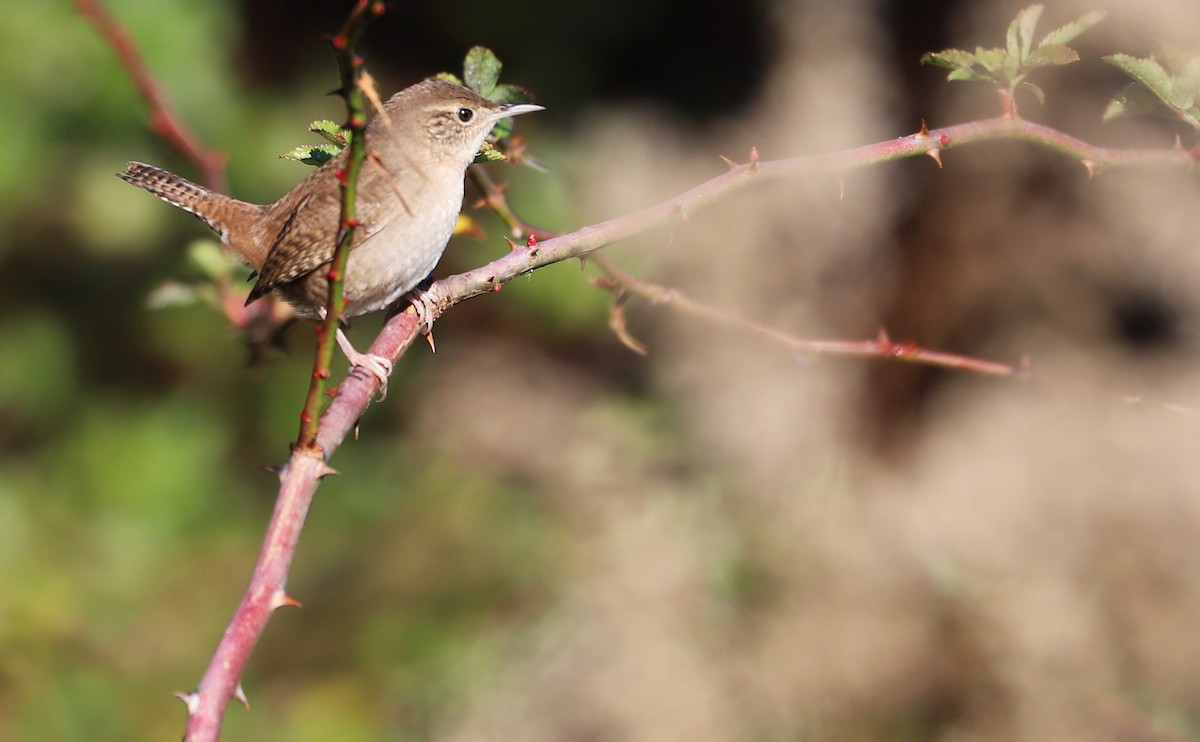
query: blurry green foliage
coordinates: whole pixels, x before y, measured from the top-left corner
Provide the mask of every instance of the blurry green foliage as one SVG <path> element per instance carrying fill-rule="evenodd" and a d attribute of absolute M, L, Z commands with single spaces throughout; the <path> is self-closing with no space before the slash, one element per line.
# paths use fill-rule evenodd
<path fill-rule="evenodd" d="M 285 348 L 252 368 L 239 332 L 207 304 L 183 301 L 216 274 L 239 280 L 197 220 L 112 177 L 128 159 L 146 160 L 196 177 L 147 127 L 146 108 L 112 50 L 69 4 L 18 0 L 0 4 L 0 87 L 6 99 L 6 156 L 0 160 L 0 325 L 0 689 L 0 740 L 117 740 L 179 738 L 185 710 L 170 694 L 194 686 L 249 577 L 277 483 L 262 467 L 283 461 L 304 390 L 314 326 L 300 321 L 285 333 Z M 558 534 L 544 505 L 484 466 L 462 474 L 462 461 L 415 454 L 403 421 L 428 356 L 421 347 L 394 375 L 390 396 L 365 416 L 363 440 L 348 442 L 333 464 L 346 475 L 325 483 L 300 546 L 292 587 L 307 608 L 275 617 L 248 673 L 253 714 L 234 706 L 227 722 L 228 739 L 343 739 L 416 738 L 497 668 L 533 626 L 527 616 L 552 590 Z M 228 152 L 231 191 L 252 201 L 273 199 L 304 174 L 274 156 L 295 140 L 299 123 L 341 113 L 337 100 L 324 96 L 334 75 L 331 60 L 320 56 L 297 89 L 255 88 L 232 60 L 241 47 L 240 8 L 229 2 L 110 0 L 108 10 L 129 32 L 174 108 L 207 145 Z M 571 307 L 591 292 L 573 268 L 566 287 L 546 288 L 534 311 L 604 337 L 602 305 L 592 326 Z M 526 215 L 562 196 L 541 183 Z M 366 317 L 351 330 L 360 343 L 382 320 Z M 148 308 L 168 280 L 184 293 Z M 491 253 L 466 253 L 475 265 Z M 495 230 L 488 243 L 504 249 Z"/>

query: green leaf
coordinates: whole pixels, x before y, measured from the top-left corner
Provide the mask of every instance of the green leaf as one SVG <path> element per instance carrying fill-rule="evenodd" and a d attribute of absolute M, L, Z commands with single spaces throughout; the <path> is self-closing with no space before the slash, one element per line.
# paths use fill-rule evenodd
<path fill-rule="evenodd" d="M 958 68 L 949 73 L 948 80 L 955 81 L 992 81 L 991 77 L 980 73 L 970 68 Z"/>
<path fill-rule="evenodd" d="M 1028 90 L 1037 99 L 1039 103 L 1044 105 L 1045 101 L 1045 93 L 1040 87 L 1032 83 L 1023 80 L 1018 87 L 1021 89 Z"/>
<path fill-rule="evenodd" d="M 351 133 L 333 121 L 325 120 L 311 122 L 307 129 L 311 132 L 318 133 L 330 143 L 339 147 L 343 148 L 349 144 Z"/>
<path fill-rule="evenodd" d="M 522 87 L 504 83 L 494 86 L 490 99 L 498 103 L 525 103 L 532 102 L 533 96 L 529 91 Z"/>
<path fill-rule="evenodd" d="M 1040 46 L 1025 58 L 1025 69 L 1033 69 L 1065 65 L 1080 60 L 1077 52 L 1069 47 L 1061 44 L 1053 44 Z"/>
<path fill-rule="evenodd" d="M 989 49 L 977 48 L 975 56 L 980 66 L 993 75 L 996 75 L 1002 71 L 1009 56 L 1002 49 Z"/>
<path fill-rule="evenodd" d="M 490 49 L 480 46 L 475 46 L 469 50 L 464 61 L 464 79 L 466 86 L 484 97 L 490 98 L 499 78 L 502 67 L 501 62 Z"/>
<path fill-rule="evenodd" d="M 958 68 L 969 68 L 978 62 L 974 54 L 959 49 L 947 49 L 940 52 L 927 53 L 920 60 L 922 64 L 930 64 L 941 67 L 953 69 Z"/>
<path fill-rule="evenodd" d="M 1084 32 L 1097 24 L 1106 17 L 1106 11 L 1091 11 L 1080 18 L 1050 32 L 1040 41 L 1038 48 L 1051 45 L 1064 45 L 1070 42 Z"/>
<path fill-rule="evenodd" d="M 1114 54 L 1103 58 L 1108 62 L 1119 68 L 1142 84 L 1162 101 L 1173 109 L 1180 110 L 1190 107 L 1191 102 L 1188 96 L 1181 96 L 1176 90 L 1171 75 L 1156 60 L 1149 58 L 1138 58 L 1123 54 Z"/>
<path fill-rule="evenodd" d="M 1103 115 L 1103 120 L 1107 121 L 1117 118 L 1135 116 L 1150 116 L 1177 120 L 1177 116 L 1173 115 L 1168 108 L 1163 105 L 1162 101 L 1141 83 L 1134 82 L 1129 84 L 1118 93 L 1109 103 Z"/>
<path fill-rule="evenodd" d="M 338 154 L 343 148 L 333 144 L 324 144 L 320 145 L 302 145 L 280 155 L 281 158 L 299 162 L 314 166 L 320 166 Z"/>
<path fill-rule="evenodd" d="M 481 163 L 505 160 L 507 159 L 506 155 L 495 147 L 489 142 L 485 141 L 483 146 L 474 159 L 474 163 Z"/>
<path fill-rule="evenodd" d="M 1007 30 L 1006 49 L 1009 56 L 1018 60 L 1023 60 L 1029 53 L 1032 47 L 1033 33 L 1043 11 L 1043 6 L 1039 4 L 1034 4 L 1020 11 Z"/>
<path fill-rule="evenodd" d="M 452 73 L 443 71 L 436 74 L 432 79 L 448 82 L 459 85 L 464 85 L 463 81 L 459 77 Z"/>

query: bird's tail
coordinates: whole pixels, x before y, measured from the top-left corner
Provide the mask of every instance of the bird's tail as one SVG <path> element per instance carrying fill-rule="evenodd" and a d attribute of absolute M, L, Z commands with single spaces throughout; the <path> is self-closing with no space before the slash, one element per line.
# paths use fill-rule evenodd
<path fill-rule="evenodd" d="M 222 241 L 232 249 L 242 261 L 256 269 L 261 268 L 265 259 L 265 254 L 254 237 L 253 228 L 258 225 L 263 215 L 263 207 L 242 201 L 217 193 L 160 168 L 139 162 L 129 162 L 117 176 L 130 183 L 146 190 L 163 200 L 194 215 L 218 233 Z"/>

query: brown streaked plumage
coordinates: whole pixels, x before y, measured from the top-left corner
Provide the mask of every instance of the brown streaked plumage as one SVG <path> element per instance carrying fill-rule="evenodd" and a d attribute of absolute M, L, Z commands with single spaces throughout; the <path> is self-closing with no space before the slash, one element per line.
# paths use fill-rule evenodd
<path fill-rule="evenodd" d="M 387 308 L 432 272 L 450 237 L 462 202 L 464 173 L 497 120 L 542 109 L 539 105 L 499 105 L 448 81 L 426 80 L 399 92 L 384 104 L 385 114 L 372 119 L 366 130 L 368 156 L 360 175 L 358 190 L 358 222 L 344 284 L 347 303 L 343 319 Z M 337 175 L 349 154 L 346 150 L 308 176 L 273 204 L 254 205 L 212 192 L 165 170 L 133 161 L 117 176 L 196 216 L 210 226 L 242 261 L 260 273 L 248 303 L 275 289 L 305 317 L 323 315 L 328 289 L 325 267 L 332 261 L 339 226 L 341 191 Z"/>

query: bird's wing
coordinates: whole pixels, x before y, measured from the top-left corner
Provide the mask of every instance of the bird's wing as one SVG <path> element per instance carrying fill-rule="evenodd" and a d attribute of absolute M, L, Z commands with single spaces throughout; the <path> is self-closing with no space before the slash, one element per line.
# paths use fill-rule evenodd
<path fill-rule="evenodd" d="M 292 282 L 331 262 L 334 254 L 341 210 L 341 189 L 334 174 L 335 165 L 331 162 L 323 167 L 329 171 L 328 177 L 322 177 L 319 187 L 311 188 L 290 209 L 271 245 L 265 262 L 247 301 L 252 302 L 274 289 Z M 361 172 L 359 180 L 358 217 L 359 225 L 352 247 L 356 247 L 386 227 L 396 216 L 408 213 L 391 176 L 380 167 L 368 161 Z"/>

